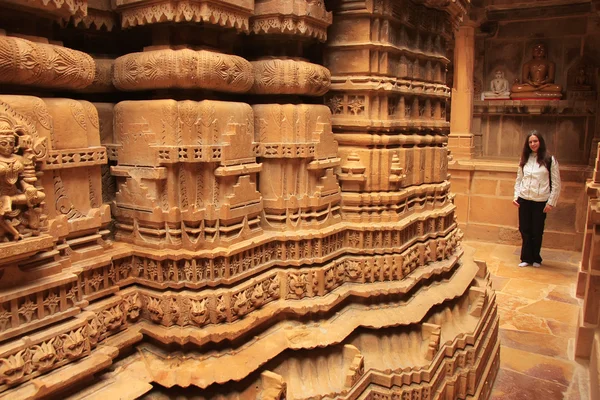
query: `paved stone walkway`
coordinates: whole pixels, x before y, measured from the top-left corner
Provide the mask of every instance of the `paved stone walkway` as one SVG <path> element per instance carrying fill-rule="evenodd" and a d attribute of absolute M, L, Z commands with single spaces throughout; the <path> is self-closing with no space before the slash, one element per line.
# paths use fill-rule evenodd
<path fill-rule="evenodd" d="M 544 249 L 541 254 L 544 261 L 541 268 L 518 268 L 520 247 L 471 241 L 464 244 L 476 248 L 475 258 L 485 260 L 493 279 L 493 286 L 497 293 L 500 321 L 501 359 L 500 369 L 491 396 L 494 400 L 589 400 L 588 364 L 585 360 L 574 359 L 573 352 L 580 302 L 575 296 L 575 284 L 581 253 Z"/>

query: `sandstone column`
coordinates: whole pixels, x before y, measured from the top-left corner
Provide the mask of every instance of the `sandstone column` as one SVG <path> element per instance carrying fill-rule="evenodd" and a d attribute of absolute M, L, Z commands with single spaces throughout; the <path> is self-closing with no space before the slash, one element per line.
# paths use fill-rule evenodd
<path fill-rule="evenodd" d="M 450 131 L 448 146 L 455 158 L 460 159 L 469 159 L 473 158 L 474 152 L 474 142 L 472 130 L 473 100 L 474 41 L 475 26 L 472 22 L 466 21 L 455 34 L 454 63 L 454 86 L 452 90 L 452 99 Z"/>

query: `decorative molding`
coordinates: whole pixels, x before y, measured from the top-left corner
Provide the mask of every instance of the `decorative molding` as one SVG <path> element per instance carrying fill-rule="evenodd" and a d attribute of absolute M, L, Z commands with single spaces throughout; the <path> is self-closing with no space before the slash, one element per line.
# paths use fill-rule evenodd
<path fill-rule="evenodd" d="M 91 84 L 95 76 L 95 67 L 93 59 L 85 53 L 60 46 L 41 43 L 35 43 L 31 41 L 14 37 L 0 36 L 0 83 L 5 84 L 50 88 L 69 89 L 82 89 Z"/>
<path fill-rule="evenodd" d="M 252 86 L 251 93 L 262 94 L 322 96 L 329 91 L 331 80 L 331 76 L 329 70 L 322 66 L 302 61 L 283 59 L 268 59 L 251 62 L 254 70 L 254 85 Z"/>
<path fill-rule="evenodd" d="M 249 33 L 249 18 L 253 10 L 253 2 L 248 0 L 238 2 L 223 0 L 181 0 L 129 1 L 117 0 L 115 10 L 121 14 L 121 27 L 126 28 L 157 23 L 170 22 L 202 22 L 235 29 L 241 32 Z"/>
<path fill-rule="evenodd" d="M 177 50 L 166 49 L 135 53 L 131 53 L 115 59 L 113 82 L 115 87 L 120 90 L 129 91 L 176 88 L 183 89 L 197 89 L 214 90 L 224 92 L 243 93 L 248 91 L 252 86 L 254 77 L 251 63 L 240 57 L 204 50 L 196 51 L 188 49 Z"/>

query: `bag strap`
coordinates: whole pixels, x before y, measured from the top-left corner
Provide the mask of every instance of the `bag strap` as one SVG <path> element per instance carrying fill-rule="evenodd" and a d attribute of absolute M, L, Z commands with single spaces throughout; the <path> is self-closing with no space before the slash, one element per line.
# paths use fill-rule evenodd
<path fill-rule="evenodd" d="M 553 156 L 551 156 L 548 163 L 547 167 L 549 174 L 549 180 L 550 190 L 552 190 L 552 173 L 551 168 L 552 166 Z"/>

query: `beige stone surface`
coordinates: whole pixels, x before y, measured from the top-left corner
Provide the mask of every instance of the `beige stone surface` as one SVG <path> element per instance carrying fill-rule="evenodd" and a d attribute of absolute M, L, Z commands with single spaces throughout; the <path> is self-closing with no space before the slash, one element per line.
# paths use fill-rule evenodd
<path fill-rule="evenodd" d="M 449 148 L 447 53 L 469 2 L 379 1 L 363 6 L 352 1 L 180 0 L 95 0 L 64 4 L 87 12 L 29 14 L 22 27 L 10 21 L 0 0 L 0 22 L 10 28 L 0 33 L 0 70 L 6 72 L 0 93 L 0 206 L 2 231 L 0 245 L 0 398 L 220 398 L 224 399 L 395 398 L 488 398 L 499 366 L 499 313 L 489 271 L 501 268 L 474 260 L 474 248 L 464 247 L 448 173 Z M 473 190 L 497 195 L 483 183 Z M 465 189 L 472 190 L 470 174 L 464 174 Z M 12 8 L 10 16 L 26 11 Z"/>
<path fill-rule="evenodd" d="M 81 89 L 91 84 L 95 76 L 95 68 L 94 61 L 88 54 L 61 46 L 45 43 L 37 43 L 29 40 L 13 37 L 0 35 L 0 83 L 7 84 L 49 88 Z M 27 63 L 19 61 L 27 59 Z"/>
<path fill-rule="evenodd" d="M 513 203 L 515 170 L 517 162 L 478 159 L 473 161 L 464 160 L 449 164 L 449 171 L 452 177 L 452 187 L 457 199 L 457 214 L 468 238 L 511 244 L 518 244 L 521 240 L 518 230 L 518 215 Z M 562 182 L 567 192 L 565 196 L 561 195 L 556 209 L 547 216 L 543 243 L 543 247 L 571 250 L 580 249 L 583 237 L 585 213 L 584 200 L 584 190 L 581 186 L 583 179 L 576 172 L 586 170 L 582 167 L 561 166 Z M 458 176 L 457 185 L 453 176 Z"/>
<path fill-rule="evenodd" d="M 495 284 L 500 323 L 501 353 L 500 369 L 491 395 L 491 399 L 515 399 L 525 395 L 532 398 L 558 398 L 589 399 L 591 384 L 587 362 L 574 358 L 573 340 L 576 336 L 576 324 L 570 318 L 578 315 L 578 304 L 573 296 L 577 269 L 581 259 L 580 253 L 554 250 L 543 250 L 544 263 L 541 268 L 518 268 L 519 250 L 516 246 L 479 242 L 470 242 L 476 249 L 475 257 L 486 260 L 493 275 L 493 282 L 501 282 L 502 286 Z M 552 275 L 557 271 L 570 272 L 570 275 Z"/>
<path fill-rule="evenodd" d="M 169 88 L 190 89 L 194 88 L 239 93 L 247 92 L 252 86 L 254 79 L 252 65 L 242 57 L 205 50 L 196 51 L 189 49 L 174 50 L 170 49 L 162 49 L 160 50 L 150 50 L 139 53 L 130 53 L 116 59 L 114 64 L 113 83 L 117 89 L 126 91 Z"/>

